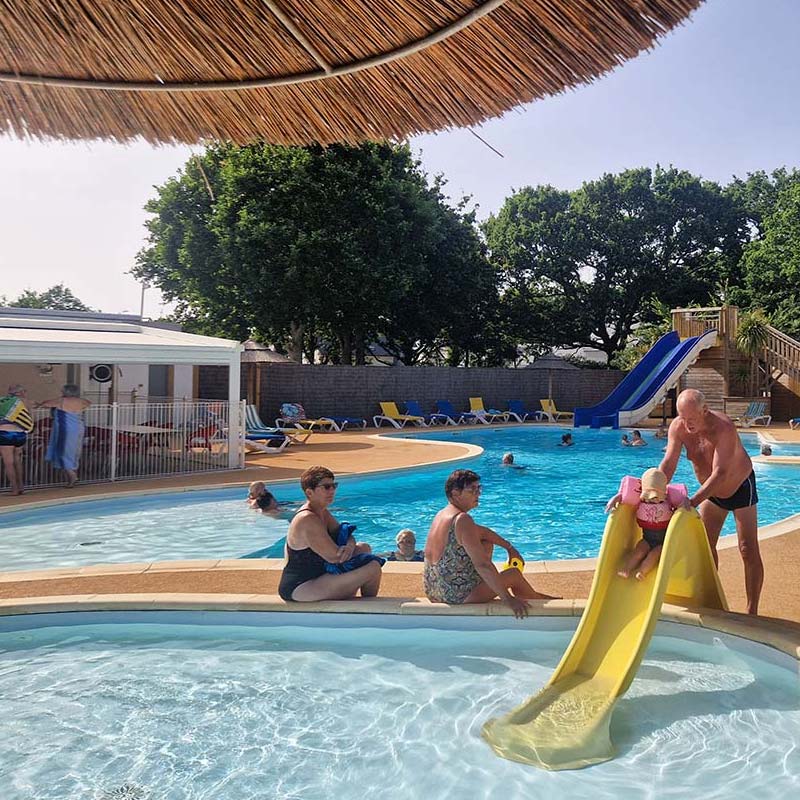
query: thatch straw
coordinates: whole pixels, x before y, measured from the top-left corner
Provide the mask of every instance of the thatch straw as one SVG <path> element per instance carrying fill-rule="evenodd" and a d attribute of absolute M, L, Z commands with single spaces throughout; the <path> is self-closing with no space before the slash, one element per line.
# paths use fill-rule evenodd
<path fill-rule="evenodd" d="M 451 127 L 473 125 L 518 105 L 590 81 L 651 46 L 657 38 L 684 20 L 703 0 L 322 0 L 62 0 L 0 0 L 0 131 L 41 138 L 102 138 L 126 141 L 140 135 L 155 143 L 228 139 L 238 143 L 259 139 L 288 144 L 394 138 Z"/>

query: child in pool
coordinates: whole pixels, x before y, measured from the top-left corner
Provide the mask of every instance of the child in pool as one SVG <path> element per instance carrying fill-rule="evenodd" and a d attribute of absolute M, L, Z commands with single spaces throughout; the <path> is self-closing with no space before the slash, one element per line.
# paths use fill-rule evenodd
<path fill-rule="evenodd" d="M 634 548 L 623 567 L 617 574 L 626 580 L 633 571 L 637 580 L 641 580 L 658 564 L 668 525 L 676 508 L 668 498 L 668 481 L 665 474 L 656 468 L 650 468 L 642 475 L 640 501 L 636 509 L 636 520 L 642 530 L 643 537 Z M 607 512 L 613 509 L 622 499 L 621 491 L 611 499 L 606 508 Z"/>

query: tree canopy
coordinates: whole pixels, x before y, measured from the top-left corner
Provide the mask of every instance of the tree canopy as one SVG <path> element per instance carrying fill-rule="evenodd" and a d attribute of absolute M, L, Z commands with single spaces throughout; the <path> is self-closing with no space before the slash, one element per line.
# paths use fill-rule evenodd
<path fill-rule="evenodd" d="M 494 276 L 465 200 L 454 207 L 447 202 L 442 179 L 429 181 L 407 147 L 382 144 L 298 148 L 260 144 L 243 147 L 216 145 L 188 163 L 179 175 L 160 187 L 146 209 L 154 215 L 148 224 L 149 246 L 139 253 L 134 275 L 159 287 L 167 299 L 178 301 L 178 316 L 201 330 L 244 338 L 252 333 L 297 355 L 322 349 L 328 358 L 339 363 L 363 363 L 369 343 L 376 341 L 410 365 L 444 348 L 450 353 L 485 353 L 484 341 L 497 305 Z"/>
<path fill-rule="evenodd" d="M 652 170 L 644 168 L 601 177 L 570 193 L 549 187 L 526 187 L 511 195 L 496 216 L 491 216 L 484 225 L 490 256 L 502 273 L 506 296 L 526 310 L 517 314 L 528 319 L 527 337 L 542 338 L 550 343 L 594 346 L 610 355 L 624 348 L 634 326 L 655 321 L 652 309 L 655 298 L 672 306 L 705 301 L 719 281 L 737 280 L 737 267 L 746 235 L 744 214 L 719 186 L 673 168 Z"/>
<path fill-rule="evenodd" d="M 735 303 L 745 308 L 762 306 L 775 324 L 790 333 L 800 332 L 795 291 L 800 261 L 800 170 L 757 172 L 723 186 L 674 167 L 639 168 L 602 176 L 571 192 L 544 185 L 515 190 L 481 226 L 467 198 L 452 204 L 441 176 L 429 179 L 407 146 L 372 143 L 359 146 L 299 147 L 214 145 L 188 162 L 147 204 L 149 243 L 139 254 L 134 274 L 177 302 L 177 318 L 192 330 L 243 339 L 253 335 L 298 359 L 318 357 L 333 363 L 363 363 L 372 342 L 405 363 L 512 364 L 553 347 L 596 347 L 613 362 L 628 367 L 669 324 L 670 307 Z"/>
<path fill-rule="evenodd" d="M 87 311 L 93 310 L 75 296 L 70 289 L 62 283 L 53 286 L 41 293 L 27 288 L 14 300 L 6 303 L 11 307 L 41 309 Z"/>

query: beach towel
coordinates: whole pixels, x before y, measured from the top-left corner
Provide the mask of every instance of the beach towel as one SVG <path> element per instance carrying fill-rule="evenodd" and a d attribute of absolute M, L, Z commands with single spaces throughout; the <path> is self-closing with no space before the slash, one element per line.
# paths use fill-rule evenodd
<path fill-rule="evenodd" d="M 328 573 L 335 574 L 340 574 L 357 569 L 372 561 L 378 561 L 381 566 L 385 563 L 385 559 L 379 556 L 372 554 L 361 553 L 342 563 L 336 564 L 325 562 L 325 568 Z M 346 522 L 342 522 L 336 536 L 336 544 L 341 547 L 346 544 L 350 536 L 356 528 L 356 526 Z"/>
<path fill-rule="evenodd" d="M 15 396 L 7 395 L 0 398 L 0 422 L 6 422 L 15 424 L 23 431 L 27 433 L 32 433 L 34 426 L 34 421 L 24 402 Z"/>
<path fill-rule="evenodd" d="M 84 432 L 84 423 L 79 415 L 55 408 L 52 411 L 53 426 L 45 458 L 49 462 L 55 467 L 60 469 L 76 471 L 78 467 Z"/>

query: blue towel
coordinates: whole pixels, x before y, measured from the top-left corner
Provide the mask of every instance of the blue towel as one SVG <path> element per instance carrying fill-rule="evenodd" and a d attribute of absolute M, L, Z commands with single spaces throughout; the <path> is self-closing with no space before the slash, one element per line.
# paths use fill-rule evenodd
<path fill-rule="evenodd" d="M 52 413 L 53 426 L 45 458 L 56 468 L 75 471 L 78 467 L 84 432 L 84 423 L 79 415 L 59 409 L 53 408 Z"/>
<path fill-rule="evenodd" d="M 371 554 L 362 553 L 354 556 L 350 559 L 342 563 L 336 564 L 325 562 L 325 568 L 328 573 L 335 574 L 339 574 L 355 570 L 363 566 L 371 561 L 378 561 L 381 566 L 385 563 L 385 559 L 381 557 Z M 340 524 L 336 539 L 337 546 L 344 546 L 347 542 L 350 536 L 356 528 L 356 526 L 346 522 Z"/>

